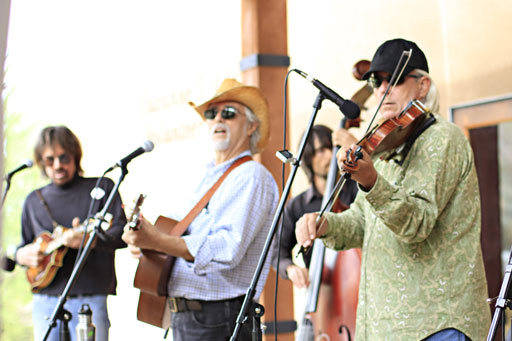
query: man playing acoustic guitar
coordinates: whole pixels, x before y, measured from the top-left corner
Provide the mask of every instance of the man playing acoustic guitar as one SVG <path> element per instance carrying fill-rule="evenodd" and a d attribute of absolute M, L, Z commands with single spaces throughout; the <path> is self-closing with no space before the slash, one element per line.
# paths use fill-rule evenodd
<path fill-rule="evenodd" d="M 35 161 L 44 175 L 50 179 L 51 183 L 29 194 L 25 201 L 22 214 L 22 242 L 16 253 L 17 263 L 28 267 L 27 276 L 34 292 L 33 305 L 34 340 L 42 340 L 48 328 L 49 321 L 44 318 L 51 317 L 73 269 L 78 250 L 84 235 L 84 230 L 79 223 L 102 209 L 114 185 L 111 179 L 103 178 L 98 185 L 97 178 L 83 178 L 81 164 L 82 151 L 79 140 L 66 126 L 51 126 L 43 129 L 40 134 L 34 152 Z M 93 313 L 93 322 L 96 327 L 96 340 L 108 340 L 108 331 L 110 324 L 107 312 L 106 299 L 108 294 L 115 294 L 117 284 L 114 266 L 114 251 L 127 245 L 120 239 L 126 220 L 120 197 L 117 193 L 109 210 L 113 217 L 110 229 L 105 233 L 112 238 L 107 242 L 97 238 L 84 266 L 63 307 L 73 315 L 68 325 L 73 340 L 81 304 L 88 303 Z M 50 333 L 48 340 L 59 340 L 59 324 Z M 48 246 L 56 243 L 62 246 L 47 255 Z M 94 205 L 90 208 L 91 198 L 95 198 Z"/>
<path fill-rule="evenodd" d="M 242 84 L 233 79 L 225 79 L 213 98 L 199 106 L 192 105 L 209 127 L 215 158 L 207 167 L 204 175 L 195 191 L 190 207 L 202 201 L 208 191 L 218 183 L 219 178 L 229 172 L 222 183 L 204 206 L 199 205 L 200 211 L 188 226 L 185 235 L 171 235 L 164 233 L 142 217 L 141 226 L 136 231 L 127 224 L 123 236 L 123 240 L 142 249 L 142 260 L 148 248 L 176 258 L 167 286 L 168 303 L 171 309 L 171 325 L 174 341 L 191 340 L 226 340 L 232 335 L 239 312 L 256 267 L 272 222 L 279 197 L 277 186 L 271 174 L 259 163 L 252 160 L 250 156 L 263 148 L 268 140 L 269 132 L 268 111 L 266 99 L 258 88 Z M 269 271 L 270 258 L 268 256 L 256 290 L 255 300 L 261 293 Z M 240 340 L 251 340 L 252 319 L 250 317 L 241 329 Z M 139 249 L 131 248 L 136 256 Z"/>

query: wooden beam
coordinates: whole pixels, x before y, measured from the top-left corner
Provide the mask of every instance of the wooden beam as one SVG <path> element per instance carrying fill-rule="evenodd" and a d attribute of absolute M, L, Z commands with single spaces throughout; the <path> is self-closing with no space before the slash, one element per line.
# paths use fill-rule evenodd
<path fill-rule="evenodd" d="M 289 59 L 287 55 L 287 21 L 286 0 L 242 0 L 241 12 L 242 18 L 242 59 L 241 63 L 242 79 L 244 83 L 257 86 L 263 91 L 269 103 L 270 133 L 269 143 L 264 151 L 255 157 L 259 161 L 266 166 L 273 175 L 280 189 L 283 185 L 281 178 L 282 170 L 282 162 L 275 157 L 275 151 L 282 149 L 284 120 L 283 116 L 284 100 L 283 86 L 289 63 Z M 278 331 L 283 327 L 289 326 L 294 319 L 293 300 L 293 287 L 290 281 L 279 279 L 279 290 L 277 302 L 277 311 Z M 272 269 L 259 302 L 265 307 L 265 314 L 262 320 L 267 324 L 274 320 L 274 299 L 276 274 Z M 278 335 L 279 340 L 294 340 L 293 332 L 285 332 Z M 267 333 L 263 336 L 265 340 L 274 340 L 274 335 Z"/>

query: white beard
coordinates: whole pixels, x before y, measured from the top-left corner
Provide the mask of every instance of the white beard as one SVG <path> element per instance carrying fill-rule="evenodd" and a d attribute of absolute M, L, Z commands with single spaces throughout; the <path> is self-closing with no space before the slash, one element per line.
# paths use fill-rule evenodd
<path fill-rule="evenodd" d="M 221 123 L 217 123 L 217 124 L 213 126 L 210 132 L 212 139 L 214 151 L 221 151 L 225 150 L 229 147 L 230 141 L 230 130 L 228 125 Z M 221 128 L 225 130 L 226 132 L 226 138 L 222 140 L 215 139 L 214 137 L 214 133 L 217 128 Z"/>

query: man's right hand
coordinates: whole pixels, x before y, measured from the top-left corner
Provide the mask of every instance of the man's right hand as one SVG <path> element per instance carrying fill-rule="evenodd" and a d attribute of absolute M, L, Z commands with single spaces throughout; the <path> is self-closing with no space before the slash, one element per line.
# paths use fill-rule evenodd
<path fill-rule="evenodd" d="M 138 247 L 134 245 L 130 244 L 128 244 L 128 249 L 133 257 L 139 259 L 142 255 L 141 249 Z"/>
<path fill-rule="evenodd" d="M 16 253 L 16 262 L 19 264 L 30 267 L 37 267 L 43 260 L 45 256 L 41 250 L 39 245 L 35 243 L 32 243 L 18 249 Z"/>
<path fill-rule="evenodd" d="M 300 289 L 305 288 L 307 288 L 309 285 L 308 269 L 301 267 L 298 266 L 294 264 L 292 264 L 287 267 L 286 272 L 288 277 L 296 287 Z"/>
<path fill-rule="evenodd" d="M 297 222 L 295 232 L 298 245 L 299 245 L 305 248 L 312 247 L 314 239 L 323 235 L 328 231 L 328 223 L 324 215 L 321 219 L 320 224 L 317 224 L 318 213 L 307 213 L 302 216 Z"/>

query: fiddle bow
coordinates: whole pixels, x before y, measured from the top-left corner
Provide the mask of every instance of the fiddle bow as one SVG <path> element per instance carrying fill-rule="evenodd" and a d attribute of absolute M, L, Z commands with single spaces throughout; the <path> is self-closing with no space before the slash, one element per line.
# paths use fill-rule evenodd
<path fill-rule="evenodd" d="M 360 271 L 360 250 L 350 250 L 338 252 L 336 258 L 336 264 L 332 272 L 331 280 L 332 288 L 332 301 L 341 300 L 340 307 L 335 307 L 335 301 L 327 310 L 328 321 L 321 321 L 322 326 L 315 325 L 306 315 L 316 312 L 317 308 L 325 256 L 325 247 L 321 241 L 315 241 L 309 269 L 309 279 L 310 283 L 307 293 L 304 315 L 299 326 L 296 340 L 305 341 L 315 340 L 315 334 L 328 335 L 331 340 L 339 340 L 336 336 L 340 334 L 338 330 L 342 326 L 348 329 L 349 333 L 354 330 L 355 322 L 355 311 L 357 304 L 357 291 L 358 283 L 349 283 L 354 277 L 348 278 L 348 272 Z M 340 146 L 333 146 L 333 153 L 326 182 L 325 192 L 329 193 L 334 187 L 338 173 L 336 154 Z M 372 93 L 371 87 L 367 83 L 352 96 L 351 101 L 357 104 L 360 109 L 365 109 L 365 103 Z M 353 66 L 353 74 L 356 79 L 362 80 L 362 76 L 369 68 L 370 62 L 362 59 Z M 340 128 L 359 127 L 361 120 L 359 116 L 351 119 L 344 116 L 340 123 Z M 334 200 L 335 207 L 329 209 L 339 213 L 349 207 L 339 200 Z M 322 207 L 326 202 L 329 196 L 323 196 Z M 344 266 L 347 264 L 350 269 Z"/>

